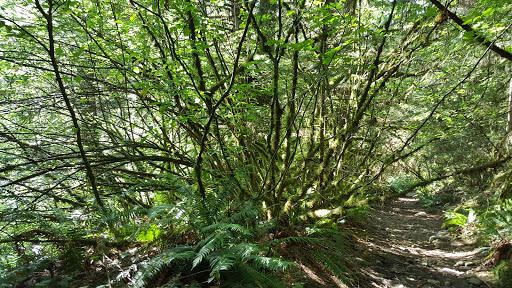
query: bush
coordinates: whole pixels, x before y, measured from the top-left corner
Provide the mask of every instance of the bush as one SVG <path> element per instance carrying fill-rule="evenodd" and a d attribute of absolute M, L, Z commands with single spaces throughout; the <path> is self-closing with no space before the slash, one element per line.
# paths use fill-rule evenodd
<path fill-rule="evenodd" d="M 404 174 L 402 173 L 395 176 L 389 177 L 386 181 L 388 184 L 391 190 L 396 193 L 401 193 L 403 192 L 414 184 L 419 181 L 413 176 L 408 174 Z"/>

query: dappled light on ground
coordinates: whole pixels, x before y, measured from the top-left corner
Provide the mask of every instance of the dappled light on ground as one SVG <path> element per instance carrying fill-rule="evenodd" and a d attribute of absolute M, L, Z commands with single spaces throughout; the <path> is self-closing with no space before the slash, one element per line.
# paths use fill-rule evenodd
<path fill-rule="evenodd" d="M 373 287 L 405 288 L 423 288 L 446 287 L 464 288 L 493 287 L 489 280 L 490 276 L 489 272 L 482 268 L 480 264 L 486 255 L 479 247 L 470 241 L 464 241 L 457 239 L 457 235 L 442 228 L 443 216 L 441 212 L 436 213 L 427 211 L 413 198 L 399 198 L 398 200 L 373 210 L 372 215 L 365 233 L 358 236 L 358 248 L 362 253 L 366 266 L 363 271 L 371 280 Z"/>

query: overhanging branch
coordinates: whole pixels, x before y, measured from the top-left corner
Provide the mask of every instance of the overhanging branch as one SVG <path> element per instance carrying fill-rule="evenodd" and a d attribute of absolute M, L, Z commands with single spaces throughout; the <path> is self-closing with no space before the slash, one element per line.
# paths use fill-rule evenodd
<path fill-rule="evenodd" d="M 452 177 L 460 175 L 467 175 L 484 172 L 488 169 L 493 168 L 498 168 L 502 166 L 512 158 L 512 157 L 506 157 L 506 158 L 496 161 L 479 166 L 469 168 L 455 171 L 451 173 L 426 180 L 414 184 L 407 189 L 400 193 L 405 194 L 411 192 L 417 188 L 426 186 L 434 182 L 446 179 Z"/>
<path fill-rule="evenodd" d="M 429 0 L 433 4 L 444 13 L 446 13 L 450 19 L 451 19 L 462 28 L 466 31 L 475 34 L 475 40 L 480 43 L 487 47 L 492 51 L 504 58 L 512 62 L 512 53 L 509 52 L 497 46 L 494 42 L 487 39 L 480 33 L 476 31 L 469 25 L 463 23 L 465 22 L 454 13 L 448 10 L 449 9 L 437 0 Z"/>

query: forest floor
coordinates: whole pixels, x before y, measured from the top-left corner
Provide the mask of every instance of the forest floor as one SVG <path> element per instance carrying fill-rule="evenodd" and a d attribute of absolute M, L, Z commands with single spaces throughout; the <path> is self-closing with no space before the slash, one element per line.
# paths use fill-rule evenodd
<path fill-rule="evenodd" d="M 373 209 L 369 220 L 365 225 L 364 229 L 357 233 L 355 248 L 359 255 L 362 271 L 370 281 L 360 286 L 400 288 L 424 288 L 445 287 L 464 288 L 493 287 L 491 280 L 493 275 L 488 269 L 482 265 L 484 258 L 488 255 L 488 251 L 482 251 L 474 239 L 465 239 L 443 228 L 444 215 L 442 211 L 432 211 L 419 204 L 417 198 L 406 198 L 398 199 Z"/>

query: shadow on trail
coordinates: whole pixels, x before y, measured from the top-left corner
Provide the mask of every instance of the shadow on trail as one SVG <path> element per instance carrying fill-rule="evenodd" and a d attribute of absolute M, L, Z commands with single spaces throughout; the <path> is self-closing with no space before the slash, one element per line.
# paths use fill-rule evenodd
<path fill-rule="evenodd" d="M 489 272 L 480 268 L 479 264 L 486 255 L 473 243 L 457 239 L 447 231 L 442 229 L 443 217 L 441 213 L 428 212 L 413 198 L 401 198 L 372 211 L 372 216 L 367 226 L 365 235 L 358 239 L 358 248 L 362 253 L 362 258 L 367 265 L 363 268 L 363 272 L 371 279 L 372 287 L 409 288 L 445 287 L 464 288 L 493 287 L 489 280 Z"/>

